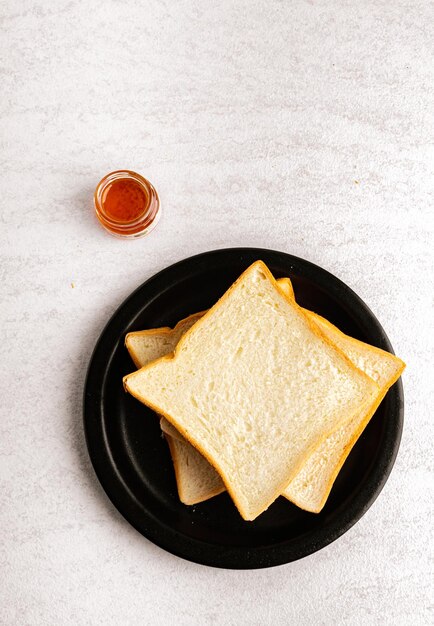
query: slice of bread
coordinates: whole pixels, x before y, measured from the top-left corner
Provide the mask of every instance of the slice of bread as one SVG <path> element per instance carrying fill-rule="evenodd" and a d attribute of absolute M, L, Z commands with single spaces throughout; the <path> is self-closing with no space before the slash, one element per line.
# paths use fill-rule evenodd
<path fill-rule="evenodd" d="M 249 267 L 226 293 L 180 340 L 174 354 L 160 359 L 124 378 L 125 387 L 130 393 L 162 415 L 204 455 L 219 472 L 233 500 L 244 519 L 253 520 L 270 505 L 293 479 L 307 457 L 327 436 L 346 423 L 360 411 L 374 406 L 379 387 L 365 374 L 356 368 L 314 325 L 295 302 L 284 294 L 265 265 L 259 261 Z"/>
<path fill-rule="evenodd" d="M 197 504 L 207 500 L 225 491 L 226 488 L 219 474 L 203 455 L 201 454 L 163 417 L 160 421 L 160 425 L 169 446 L 174 467 L 178 493 L 180 501 L 187 505 Z"/>
<path fill-rule="evenodd" d="M 405 363 L 394 355 L 344 334 L 324 318 L 310 311 L 305 311 L 310 318 L 331 341 L 345 353 L 352 362 L 374 380 L 379 386 L 378 396 L 374 404 L 374 411 L 361 410 L 352 420 L 338 429 L 327 438 L 320 445 L 309 458 L 282 494 L 299 507 L 311 512 L 317 513 L 321 511 L 326 502 L 334 482 L 344 462 L 375 411 L 378 407 L 389 389 L 399 378 L 405 367 Z"/>
<path fill-rule="evenodd" d="M 171 454 L 173 462 L 179 499 L 186 505 L 193 505 L 202 502 L 215 496 L 225 491 L 225 486 L 218 473 L 194 447 L 177 433 L 176 429 L 174 437 L 166 433 L 165 434 Z M 168 421 L 166 427 L 171 427 Z"/>
<path fill-rule="evenodd" d="M 347 425 L 333 433 L 315 450 L 283 493 L 288 499 L 307 511 L 318 512 L 323 508 L 338 472 L 369 420 L 369 413 L 362 412 Z M 170 444 L 170 438 L 181 442 L 182 446 L 178 455 L 176 443 L 171 447 L 180 498 L 185 504 L 195 504 L 208 499 L 224 490 L 224 486 L 219 475 L 203 456 L 198 453 L 166 419 L 162 417 L 160 424 Z M 380 388 L 378 399 L 379 404 L 393 383 L 400 377 L 405 365 L 398 357 L 346 335 L 322 317 L 310 311 L 304 311 L 352 361 L 358 367 L 376 381 Z M 198 313 L 179 322 L 174 329 L 164 328 L 137 332 L 127 335 L 126 344 L 135 364 L 140 368 L 152 360 L 173 351 L 180 337 L 179 331 L 184 332 L 205 313 Z M 288 296 L 293 296 L 292 286 L 289 279 L 278 279 L 278 283 Z"/>

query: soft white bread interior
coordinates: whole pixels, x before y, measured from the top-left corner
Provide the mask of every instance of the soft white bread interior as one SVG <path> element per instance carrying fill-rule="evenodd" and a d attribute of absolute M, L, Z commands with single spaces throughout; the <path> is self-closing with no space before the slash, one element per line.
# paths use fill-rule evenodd
<path fill-rule="evenodd" d="M 324 336 L 295 303 L 279 287 L 266 266 L 261 262 L 256 262 L 245 272 L 219 301 L 180 340 L 173 355 L 162 358 L 124 378 L 125 388 L 140 400 L 161 414 L 205 456 L 218 471 L 242 516 L 246 519 L 253 519 L 268 507 L 293 479 L 307 457 L 326 437 L 361 411 L 374 409 L 379 390 L 375 382 L 358 369 Z"/>

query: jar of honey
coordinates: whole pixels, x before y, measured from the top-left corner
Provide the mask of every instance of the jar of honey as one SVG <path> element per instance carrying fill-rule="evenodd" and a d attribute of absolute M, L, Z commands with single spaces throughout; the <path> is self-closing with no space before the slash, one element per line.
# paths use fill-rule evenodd
<path fill-rule="evenodd" d="M 94 195 L 94 201 L 96 214 L 102 226 L 114 236 L 126 238 L 138 238 L 150 233 L 158 223 L 161 211 L 159 197 L 153 185 L 146 179 L 137 173 L 126 170 L 118 170 L 108 174 L 98 183 Z"/>

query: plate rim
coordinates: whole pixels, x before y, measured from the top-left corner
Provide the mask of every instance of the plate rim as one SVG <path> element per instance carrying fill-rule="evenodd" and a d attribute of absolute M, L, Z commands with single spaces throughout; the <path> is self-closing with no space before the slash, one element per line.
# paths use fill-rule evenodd
<path fill-rule="evenodd" d="M 392 346 L 382 326 L 371 310 L 355 292 L 340 279 L 321 267 L 300 257 L 281 251 L 252 247 L 229 247 L 204 252 L 179 260 L 151 276 L 130 293 L 116 309 L 102 329 L 91 355 L 85 379 L 83 399 L 83 422 L 86 444 L 93 468 L 100 483 L 108 498 L 126 520 L 140 533 L 159 547 L 177 556 L 202 565 L 228 569 L 256 569 L 282 565 L 305 557 L 327 546 L 344 534 L 361 519 L 377 498 L 387 481 L 394 464 L 399 448 L 403 429 L 404 407 L 403 385 L 400 377 L 387 394 L 393 393 L 395 419 L 393 424 L 386 424 L 385 439 L 389 444 L 368 477 L 367 486 L 354 497 L 348 510 L 339 517 L 339 525 L 335 519 L 324 528 L 311 532 L 302 544 L 291 545 L 291 541 L 271 545 L 248 548 L 241 546 L 218 546 L 182 534 L 164 524 L 148 512 L 146 517 L 138 507 L 136 499 L 118 472 L 111 453 L 102 417 L 103 383 L 106 373 L 101 374 L 100 353 L 105 351 L 107 341 L 112 344 L 111 355 L 116 349 L 121 336 L 114 340 L 112 336 L 112 328 L 119 324 L 128 309 L 140 293 L 169 273 L 175 273 L 186 264 L 198 263 L 222 256 L 233 255 L 239 260 L 242 255 L 259 258 L 261 254 L 283 258 L 290 268 L 303 267 L 302 276 L 313 279 L 319 272 L 325 281 L 333 286 L 332 292 L 340 290 L 358 304 L 374 326 L 382 348 L 394 354 Z M 99 380 L 101 385 L 97 392 L 93 391 Z"/>

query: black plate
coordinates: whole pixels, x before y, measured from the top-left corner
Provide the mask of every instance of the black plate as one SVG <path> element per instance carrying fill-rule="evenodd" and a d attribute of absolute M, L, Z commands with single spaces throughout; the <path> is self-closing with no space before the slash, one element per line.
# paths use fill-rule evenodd
<path fill-rule="evenodd" d="M 347 531 L 369 508 L 382 489 L 392 468 L 400 442 L 403 420 L 403 392 L 400 380 L 392 387 L 352 451 L 339 474 L 326 505 L 320 514 L 306 513 L 281 497 L 253 523 L 243 521 L 226 493 L 194 507 L 187 507 L 178 500 L 172 464 L 166 442 L 162 439 L 158 420 L 153 412 L 123 391 L 122 377 L 135 369 L 124 346 L 124 337 L 128 331 L 174 324 L 183 317 L 211 306 L 251 262 L 261 258 L 276 277 L 289 276 L 292 280 L 297 301 L 303 306 L 324 316 L 346 333 L 391 352 L 392 347 L 383 329 L 371 311 L 355 293 L 337 278 L 314 264 L 284 253 L 262 249 L 240 248 L 213 251 L 191 257 L 162 271 L 140 286 L 121 306 L 109 321 L 96 346 L 89 367 L 84 394 L 84 423 L 89 453 L 98 478 L 112 502 L 127 520 L 143 535 L 166 550 L 189 560 L 212 566 L 245 569 L 274 566 L 295 560 L 321 549 Z"/>

